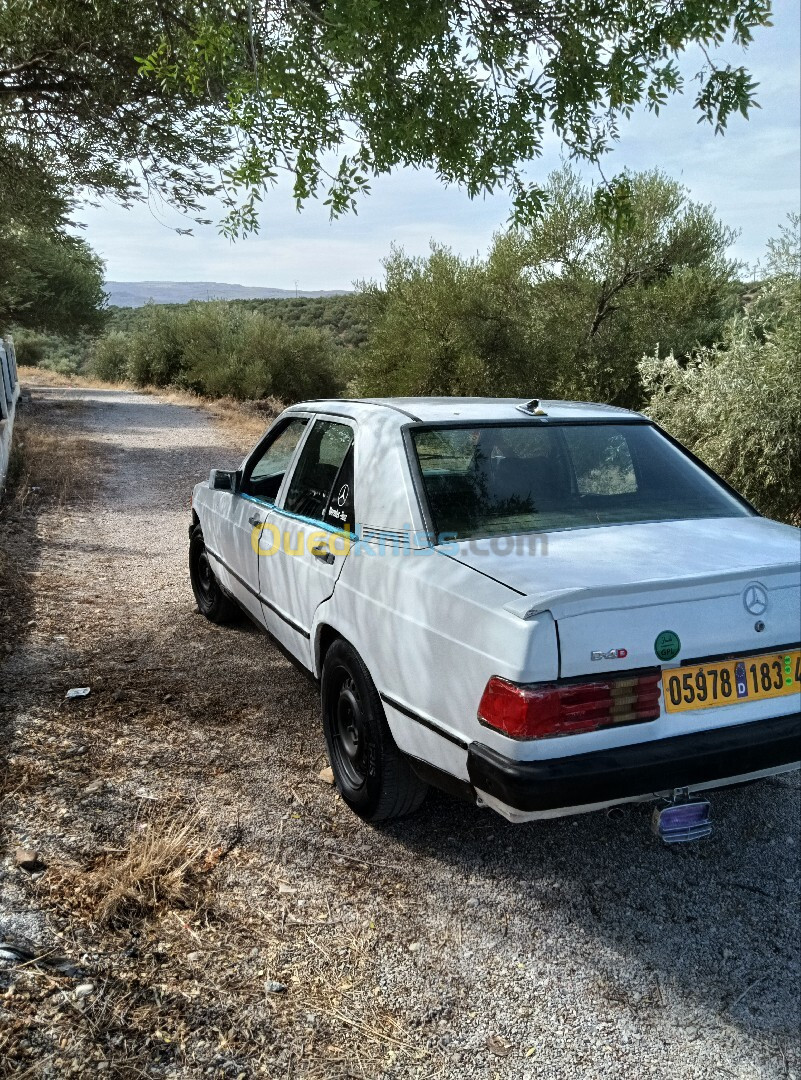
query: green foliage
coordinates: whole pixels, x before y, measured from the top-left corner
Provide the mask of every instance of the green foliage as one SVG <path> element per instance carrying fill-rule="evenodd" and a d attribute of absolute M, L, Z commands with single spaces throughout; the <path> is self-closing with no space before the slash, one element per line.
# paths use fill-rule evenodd
<path fill-rule="evenodd" d="M 113 382 L 120 382 L 127 379 L 131 360 L 131 337 L 119 331 L 110 331 L 94 342 L 90 352 L 88 366 L 92 373 L 102 381 Z"/>
<path fill-rule="evenodd" d="M 254 300 L 232 301 L 236 305 L 240 304 L 250 310 L 258 311 L 293 328 L 304 326 L 328 332 L 332 335 L 335 344 L 346 349 L 357 349 L 367 340 L 367 329 L 362 317 L 362 307 L 359 297 L 354 294 L 342 294 L 336 296 L 283 298 Z"/>
<path fill-rule="evenodd" d="M 641 361 L 642 379 L 651 397 L 648 413 L 726 478 L 765 514 L 801 525 L 801 279 L 801 239 L 798 215 L 792 215 L 778 239 L 770 243 L 768 264 L 769 278 L 748 309 L 730 321 L 719 344 L 695 351 L 687 364 L 658 351 Z"/>
<path fill-rule="evenodd" d="M 747 113 L 754 104 L 755 85 L 743 67 L 717 66 L 710 53 L 731 33 L 736 43 L 747 46 L 754 28 L 769 23 L 770 0 L 692 0 L 676 5 L 655 4 L 650 0 L 543 0 L 539 3 L 448 0 L 383 3 L 378 0 L 331 0 L 256 9 L 252 31 L 228 22 L 221 28 L 207 20 L 200 36 L 173 45 L 164 36 L 141 70 L 163 84 L 202 88 L 208 73 L 221 76 L 228 89 L 229 118 L 241 136 L 241 150 L 226 173 L 231 209 L 223 227 L 230 235 L 255 229 L 261 192 L 284 169 L 291 171 L 298 205 L 321 192 L 333 216 L 353 208 L 374 175 L 388 172 L 398 164 L 432 167 L 445 182 L 462 184 L 471 195 L 506 186 L 512 195 L 517 222 L 528 223 L 542 208 L 544 191 L 525 181 L 519 166 L 540 156 L 545 131 L 552 125 L 570 153 L 596 161 L 616 137 L 618 121 L 641 104 L 655 112 L 683 87 L 675 57 L 693 44 L 700 46 L 696 109 L 719 132 L 733 112 Z M 625 210 L 625 192 L 611 188 L 616 210 Z M 252 69 L 234 66 L 244 50 L 253 57 Z M 339 163 L 329 171 L 324 164 L 334 149 Z"/>
<path fill-rule="evenodd" d="M 20 366 L 38 366 L 46 356 L 48 341 L 44 335 L 24 330 L 17 330 L 14 326 L 10 331 L 14 341 L 16 361 Z"/>
<path fill-rule="evenodd" d="M 180 383 L 182 372 L 182 346 L 179 336 L 179 319 L 170 309 L 154 305 L 145 305 L 143 317 L 131 341 L 131 349 L 127 372 L 127 378 L 138 385 L 151 385 L 159 387 Z"/>
<path fill-rule="evenodd" d="M 497 239 L 485 263 L 477 259 L 465 260 L 434 244 L 427 260 L 410 258 L 397 248 L 384 263 L 386 276 L 383 286 L 364 285 L 362 293 L 370 334 L 359 379 L 360 388 L 365 394 L 414 395 L 461 395 L 502 394 L 521 381 L 526 383 L 531 365 L 530 335 L 531 293 L 522 265 L 502 239 Z"/>
<path fill-rule="evenodd" d="M 700 56 L 695 110 L 717 130 L 754 105 L 754 85 L 745 68 L 716 65 L 714 51 L 728 37 L 746 47 L 755 28 L 770 24 L 770 0 L 692 0 L 671 4 L 642 0 L 506 0 L 406 0 L 289 0 L 281 4 L 254 4 L 247 0 L 65 0 L 47 4 L 8 0 L 0 8 L 0 165 L 20 180 L 8 194 L 15 219 L 30 221 L 35 207 L 68 199 L 81 189 L 129 200 L 154 192 L 195 217 L 208 194 L 219 191 L 229 208 L 222 228 L 231 235 L 256 229 L 261 196 L 283 171 L 290 173 L 298 206 L 320 194 L 334 216 L 354 208 L 372 178 L 401 164 L 433 168 L 445 183 L 461 183 L 472 196 L 504 186 L 511 193 L 519 223 L 529 223 L 542 206 L 543 191 L 525 180 L 520 168 L 540 155 L 546 130 L 553 127 L 571 154 L 597 161 L 617 135 L 617 123 L 640 105 L 655 112 L 683 86 L 675 59 L 694 45 Z M 625 207 L 625 189 L 612 186 L 614 208 Z"/>
<path fill-rule="evenodd" d="M 38 367 L 66 375 L 80 374 L 85 368 L 91 340 L 87 335 L 75 335 L 45 334 L 12 325 L 11 332 L 14 340 L 16 356 L 18 364 Z"/>
<path fill-rule="evenodd" d="M 166 306 L 149 305 L 138 310 L 135 317 L 128 316 L 128 330 L 119 329 L 120 321 L 115 319 L 115 328 L 97 342 L 92 353 L 92 370 L 101 378 L 111 381 L 129 379 L 137 385 L 178 386 L 210 397 L 231 396 L 240 399 L 258 399 L 272 395 L 288 403 L 308 397 L 337 396 L 341 387 L 334 347 L 329 335 L 312 328 L 293 329 L 237 302 L 215 301 Z"/>
<path fill-rule="evenodd" d="M 363 286 L 361 295 L 371 333 L 359 382 L 366 393 L 429 394 L 498 394 L 589 399 L 636 407 L 643 401 L 637 361 L 658 343 L 680 356 L 716 341 L 736 306 L 735 266 L 724 257 L 734 234 L 718 223 L 710 209 L 690 202 L 681 186 L 657 172 L 626 176 L 628 212 L 611 228 L 606 209 L 567 166 L 548 178 L 545 213 L 528 228 L 497 235 L 486 259 L 464 260 L 435 245 L 428 259 L 412 259 L 396 249 L 385 262 L 386 282 Z"/>
<path fill-rule="evenodd" d="M 219 108 L 225 93 L 218 81 L 189 89 L 171 79 L 160 82 L 140 77 L 137 55 L 145 55 L 159 38 L 192 40 L 202 10 L 222 26 L 230 10 L 227 4 L 204 0 L 203 5 L 186 0 L 163 4 L 154 0 L 66 0 L 41 5 L 25 0 L 5 0 L 0 7 L 0 121 L 1 203 L 4 216 L 27 222 L 44 207 L 48 219 L 63 217 L 71 199 L 81 191 L 115 196 L 126 202 L 156 193 L 186 211 L 196 212 L 199 201 L 215 189 L 208 169 L 221 163 L 227 153 L 227 127 Z"/>
<path fill-rule="evenodd" d="M 12 323 L 27 328 L 69 335 L 98 331 L 104 324 L 103 264 L 84 241 L 56 230 L 48 232 L 19 227 L 9 223 L 0 223 L 0 249 L 2 256 L 0 267 L 0 330 Z"/>

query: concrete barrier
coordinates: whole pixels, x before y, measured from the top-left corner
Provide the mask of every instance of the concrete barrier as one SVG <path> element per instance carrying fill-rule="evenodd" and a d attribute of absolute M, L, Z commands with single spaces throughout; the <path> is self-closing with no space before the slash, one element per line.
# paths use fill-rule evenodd
<path fill-rule="evenodd" d="M 13 342 L 10 338 L 0 339 L 0 498 L 4 487 L 8 466 L 14 422 L 20 391 L 15 352 Z"/>

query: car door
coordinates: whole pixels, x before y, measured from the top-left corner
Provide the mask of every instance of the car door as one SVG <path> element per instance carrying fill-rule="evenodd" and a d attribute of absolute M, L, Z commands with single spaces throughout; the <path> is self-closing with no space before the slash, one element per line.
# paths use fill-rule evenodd
<path fill-rule="evenodd" d="M 216 561 L 221 583 L 258 622 L 263 622 L 262 606 L 259 596 L 258 532 L 275 501 L 309 422 L 308 417 L 292 416 L 284 419 L 273 427 L 245 462 L 237 492 L 215 492 L 213 529 L 203 528 L 207 549 Z"/>
<path fill-rule="evenodd" d="M 270 630 L 290 652 L 309 667 L 311 659 L 310 630 L 316 608 L 332 594 L 355 531 L 353 461 L 355 426 L 346 419 L 318 416 L 308 431 L 276 505 L 270 509 L 262 536 L 262 553 L 259 559 L 259 587 L 264 607 L 264 620 Z"/>

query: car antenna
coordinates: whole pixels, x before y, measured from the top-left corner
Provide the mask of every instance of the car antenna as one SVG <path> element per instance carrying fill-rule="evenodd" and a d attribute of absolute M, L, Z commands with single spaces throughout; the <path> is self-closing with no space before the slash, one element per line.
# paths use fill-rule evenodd
<path fill-rule="evenodd" d="M 540 406 L 540 399 L 534 398 L 524 403 L 516 406 L 517 409 L 530 415 L 537 415 L 544 416 L 548 414 Z"/>

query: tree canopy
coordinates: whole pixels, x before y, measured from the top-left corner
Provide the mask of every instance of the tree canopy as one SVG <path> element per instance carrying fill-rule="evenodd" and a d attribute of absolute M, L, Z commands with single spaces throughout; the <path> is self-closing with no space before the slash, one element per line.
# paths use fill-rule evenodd
<path fill-rule="evenodd" d="M 548 178 L 546 210 L 530 227 L 497 234 L 486 259 L 463 259 L 435 244 L 428 259 L 413 259 L 396 249 L 385 262 L 386 281 L 362 288 L 369 336 L 361 388 L 367 393 L 424 394 L 503 394 L 600 400 L 636 408 L 643 402 L 637 361 L 657 343 L 681 358 L 717 340 L 736 306 L 735 265 L 725 254 L 735 235 L 718 222 L 710 208 L 691 202 L 682 186 L 657 171 L 626 176 L 632 213 L 613 229 L 589 189 L 568 166 Z"/>
<path fill-rule="evenodd" d="M 83 240 L 59 231 L 50 232 L 0 223 L 0 250 L 2 257 L 0 268 L 0 334 L 11 326 L 45 330 L 68 336 L 101 330 L 106 319 L 102 309 L 105 299 L 103 284 L 103 263 Z"/>
<path fill-rule="evenodd" d="M 335 215 L 353 207 L 373 176 L 403 165 L 434 168 L 444 182 L 461 184 L 473 195 L 503 186 L 511 193 L 519 221 L 541 209 L 542 190 L 525 179 L 524 166 L 539 156 L 546 131 L 553 126 L 570 154 L 598 160 L 616 136 L 618 122 L 640 104 L 656 112 L 683 85 L 676 57 L 697 45 L 700 74 L 694 103 L 701 117 L 721 131 L 734 111 L 748 114 L 756 87 L 745 68 L 716 62 L 716 50 L 727 38 L 747 46 L 755 29 L 770 22 L 770 0 L 392 0 L 98 0 L 4 0 L 0 6 L 0 158 L 4 186 L 11 174 L 26 177 L 15 189 L 15 218 L 30 212 L 31 202 L 84 191 L 130 199 L 153 193 L 195 216 L 214 190 L 229 204 L 223 228 L 232 234 L 256 229 L 261 195 L 283 170 L 291 175 L 298 204 L 321 194 Z"/>

